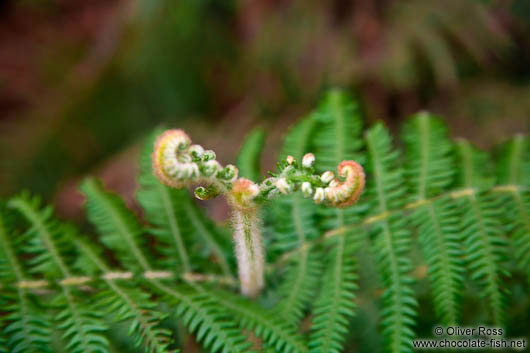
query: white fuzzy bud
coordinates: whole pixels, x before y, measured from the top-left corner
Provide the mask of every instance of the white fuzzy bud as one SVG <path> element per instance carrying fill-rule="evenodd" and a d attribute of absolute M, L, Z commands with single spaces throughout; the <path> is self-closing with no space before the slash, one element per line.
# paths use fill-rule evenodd
<path fill-rule="evenodd" d="M 295 161 L 294 157 L 290 155 L 289 154 L 286 158 L 287 163 L 290 165 L 292 165 Z"/>
<path fill-rule="evenodd" d="M 275 185 L 276 187 L 281 193 L 286 194 L 291 190 L 291 187 L 285 178 L 280 178 L 276 180 Z"/>
<path fill-rule="evenodd" d="M 303 195 L 307 197 L 312 195 L 313 191 L 313 190 L 310 183 L 308 182 L 303 182 L 301 186 L 301 190 L 303 194 Z"/>
<path fill-rule="evenodd" d="M 321 181 L 325 183 L 326 184 L 330 183 L 333 179 L 334 177 L 334 173 L 330 171 L 325 171 L 321 176 Z"/>
<path fill-rule="evenodd" d="M 191 145 L 188 150 L 189 154 L 195 157 L 200 158 L 203 156 L 204 152 L 204 148 L 200 145 Z"/>
<path fill-rule="evenodd" d="M 237 167 L 231 164 L 228 164 L 225 168 L 226 173 L 225 173 L 227 181 L 233 183 L 238 177 L 238 175 L 239 171 Z"/>
<path fill-rule="evenodd" d="M 315 157 L 313 153 L 308 153 L 304 155 L 302 161 L 302 166 L 306 168 L 311 168 L 315 161 Z"/>
<path fill-rule="evenodd" d="M 317 204 L 323 202 L 325 198 L 325 193 L 323 188 L 319 187 L 317 189 L 316 187 L 315 193 L 313 197 L 313 199 Z"/>
<path fill-rule="evenodd" d="M 203 154 L 203 160 L 210 161 L 210 160 L 214 160 L 216 159 L 216 155 L 214 151 L 210 150 L 205 150 Z"/>
<path fill-rule="evenodd" d="M 203 175 L 207 177 L 214 176 L 218 171 L 222 169 L 222 166 L 215 160 L 209 160 L 203 164 Z"/>

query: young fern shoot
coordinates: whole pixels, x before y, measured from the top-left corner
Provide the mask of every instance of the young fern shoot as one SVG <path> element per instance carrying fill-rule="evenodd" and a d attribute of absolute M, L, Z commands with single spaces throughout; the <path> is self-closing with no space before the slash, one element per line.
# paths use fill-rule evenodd
<path fill-rule="evenodd" d="M 153 156 L 153 171 L 161 182 L 171 187 L 180 188 L 195 184 L 199 184 L 194 193 L 198 199 L 205 200 L 221 195 L 225 196 L 232 210 L 232 224 L 241 290 L 242 294 L 251 297 L 258 295 L 263 286 L 264 257 L 263 253 L 258 212 L 261 204 L 280 195 L 290 194 L 300 190 L 305 197 L 310 197 L 318 204 L 323 203 L 332 207 L 345 208 L 355 203 L 362 192 L 365 182 L 365 176 L 362 166 L 351 160 L 341 162 L 338 166 L 338 176 L 344 180 L 336 178 L 332 171 L 327 171 L 317 176 L 313 167 L 315 156 L 311 153 L 305 154 L 300 164 L 291 156 L 278 163 L 278 171 L 260 183 L 256 183 L 246 178 L 238 177 L 238 168 L 230 164 L 224 167 L 217 161 L 215 153 L 196 144 L 192 145 L 189 137 L 184 131 L 177 129 L 165 131 L 156 141 Z"/>

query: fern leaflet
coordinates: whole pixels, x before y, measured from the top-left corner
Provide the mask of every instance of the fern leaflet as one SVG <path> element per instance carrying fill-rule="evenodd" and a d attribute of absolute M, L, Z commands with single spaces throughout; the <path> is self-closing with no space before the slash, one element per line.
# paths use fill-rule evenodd
<path fill-rule="evenodd" d="M 375 221 L 370 230 L 370 236 L 373 242 L 373 251 L 385 289 L 382 296 L 382 324 L 387 348 L 390 352 L 399 353 L 412 351 L 412 339 L 415 335 L 412 328 L 415 324 L 417 302 L 411 287 L 412 279 L 408 274 L 411 270 L 411 262 L 407 255 L 410 250 L 411 235 L 407 228 L 408 220 L 397 214 L 391 214 L 392 210 L 402 208 L 405 203 L 404 197 L 406 193 L 402 169 L 398 165 L 399 153 L 392 149 L 391 138 L 382 124 L 377 124 L 366 132 L 366 142 L 369 156 L 368 169 L 371 174 L 366 197 L 369 201 L 370 211 L 373 215 L 387 215 Z"/>
<path fill-rule="evenodd" d="M 426 113 L 420 113 L 406 124 L 404 130 L 404 139 L 407 149 L 407 177 L 413 202 L 417 202 L 420 206 L 411 217 L 418 226 L 420 245 L 428 266 L 428 271 L 436 313 L 445 325 L 454 325 L 459 322 L 460 300 L 463 288 L 463 276 L 465 268 L 462 258 L 460 232 L 456 210 L 450 199 L 444 198 L 431 202 L 424 202 L 425 198 L 437 195 L 453 182 L 454 172 L 454 161 L 452 157 L 452 146 L 447 136 L 446 128 L 440 120 Z"/>
<path fill-rule="evenodd" d="M 461 208 L 466 260 L 472 274 L 472 278 L 483 286 L 482 296 L 488 299 L 494 324 L 502 324 L 504 318 L 505 300 L 506 292 L 502 285 L 502 277 L 509 275 L 503 265 L 506 258 L 507 243 L 504 237 L 504 230 L 501 222 L 502 214 L 501 199 L 482 189 L 489 182 L 481 174 L 487 171 L 489 162 L 485 155 L 464 141 L 460 141 L 457 150 L 460 161 L 463 175 L 466 175 L 462 187 L 470 191 L 460 204 Z"/>

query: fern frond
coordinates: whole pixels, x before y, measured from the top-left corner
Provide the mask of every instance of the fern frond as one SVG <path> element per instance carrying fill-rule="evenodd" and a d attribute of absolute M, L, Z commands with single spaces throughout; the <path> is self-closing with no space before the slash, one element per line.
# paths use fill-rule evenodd
<path fill-rule="evenodd" d="M 526 137 L 519 135 L 510 140 L 502 146 L 498 169 L 499 181 L 500 184 L 513 186 L 507 189 L 508 193 L 504 199 L 506 226 L 512 234 L 514 254 L 518 262 L 519 267 L 526 273 L 530 282 L 530 140 Z M 520 185 L 527 188 L 516 187 L 516 185 Z"/>
<path fill-rule="evenodd" d="M 114 280 L 104 275 L 111 271 L 93 248 L 85 242 L 77 239 L 76 244 L 82 256 L 86 256 L 99 270 L 105 282 L 107 288 L 98 293 L 96 300 L 97 307 L 112 315 L 117 322 L 125 321 L 129 321 L 129 329 L 128 334 L 134 338 L 136 347 L 143 346 L 146 353 L 167 353 L 175 351 L 168 348 L 171 342 L 171 332 L 160 327 L 159 323 L 165 318 L 165 314 L 155 311 L 156 304 L 151 300 L 151 295 L 140 289 L 135 282 L 128 284 L 125 282 L 119 284 Z"/>
<path fill-rule="evenodd" d="M 315 297 L 319 287 L 323 270 L 323 257 L 320 250 L 312 247 L 305 247 L 287 268 L 283 283 L 278 290 L 280 298 L 276 311 L 289 322 L 293 324 L 298 324 L 302 320 L 305 311 L 309 304 Z"/>
<path fill-rule="evenodd" d="M 314 315 L 310 341 L 311 352 L 336 352 L 340 350 L 343 344 L 348 317 L 353 316 L 355 307 L 353 302 L 356 278 L 354 253 L 356 246 L 352 235 L 341 234 L 337 239 L 329 244 L 332 248 L 328 251 L 327 266 L 323 280 L 322 289 L 313 308 Z M 325 96 L 315 115 L 316 121 L 314 143 L 317 170 L 331 170 L 343 160 L 359 160 L 359 151 L 362 146 L 361 134 L 362 122 L 357 104 L 343 92 L 335 90 Z M 347 209 L 319 209 L 324 220 L 321 225 L 322 230 L 339 229 L 358 220 L 358 210 L 355 206 Z"/>
<path fill-rule="evenodd" d="M 472 275 L 472 279 L 480 284 L 483 288 L 481 295 L 488 300 L 494 324 L 503 324 L 507 289 L 504 288 L 502 278 L 509 275 L 503 264 L 507 255 L 507 242 L 504 236 L 504 230 L 501 222 L 502 216 L 502 201 L 495 195 L 483 190 L 485 179 L 482 175 L 487 168 L 489 162 L 483 152 L 475 148 L 465 141 L 461 140 L 456 147 L 463 175 L 468 175 L 463 180 L 462 188 L 470 191 L 468 195 L 462 198 L 460 205 L 460 211 L 462 215 L 463 235 L 465 247 L 465 258 Z"/>
<path fill-rule="evenodd" d="M 357 279 L 355 254 L 358 248 L 357 242 L 353 238 L 357 235 L 349 234 L 346 236 L 341 236 L 333 239 L 331 252 L 329 250 L 328 266 L 325 274 L 322 288 L 313 310 L 314 317 L 313 318 L 309 345 L 311 353 L 324 352 L 338 352 L 342 349 L 345 337 L 344 336 L 347 331 L 348 318 L 353 316 L 356 305 L 355 300 L 356 297 L 354 293 L 358 288 L 356 283 Z"/>
<path fill-rule="evenodd" d="M 447 130 L 442 121 L 426 113 L 420 113 L 412 118 L 405 126 L 403 135 L 406 146 L 406 167 L 410 190 L 411 202 L 417 202 L 419 206 L 410 217 L 418 227 L 420 246 L 428 266 L 428 273 L 435 309 L 438 317 L 447 325 L 453 325 L 459 323 L 460 299 L 463 289 L 463 275 L 465 271 L 465 266 L 462 260 L 460 232 L 456 206 L 452 200 L 446 197 L 433 202 L 424 200 L 439 194 L 443 190 L 453 183 L 455 166 L 452 154 L 452 145 L 447 135 Z"/>
<path fill-rule="evenodd" d="M 315 135 L 312 141 L 315 148 L 316 161 L 315 167 L 318 171 L 333 170 L 341 161 L 350 159 L 357 160 L 361 158 L 359 151 L 362 147 L 362 139 L 360 138 L 362 129 L 362 121 L 358 105 L 345 92 L 338 90 L 332 90 L 322 99 L 314 116 L 316 120 Z"/>
<path fill-rule="evenodd" d="M 215 302 L 199 294 L 167 286 L 158 280 L 145 276 L 147 281 L 172 302 L 176 307 L 177 316 L 181 317 L 191 333 L 196 331 L 197 339 L 213 352 L 220 351 L 224 353 L 230 353 L 247 352 L 248 344 L 236 325 L 225 311 L 215 306 Z M 87 204 L 92 206 L 87 207 L 88 218 L 101 233 L 103 241 L 109 236 L 123 238 L 122 243 L 114 241 L 107 242 L 109 247 L 120 254 L 132 253 L 133 257 L 130 261 L 137 260 L 142 271 L 151 271 L 151 267 L 143 253 L 136 242 L 137 222 L 133 213 L 128 210 L 121 199 L 102 188 L 101 185 L 89 179 L 84 185 L 83 189 L 87 197 Z"/>
<path fill-rule="evenodd" d="M 420 202 L 425 199 L 439 194 L 452 183 L 455 172 L 453 167 L 453 163 L 451 152 L 452 148 L 451 143 L 447 137 L 447 129 L 443 122 L 438 118 L 426 113 L 419 113 L 411 118 L 405 125 L 402 134 L 406 147 L 406 178 L 410 187 L 411 202 Z"/>
<path fill-rule="evenodd" d="M 506 251 L 507 243 L 503 236 L 504 232 L 500 220 L 502 216 L 502 204 L 492 195 L 478 192 L 467 197 L 462 204 L 463 218 L 466 258 L 469 267 L 472 273 L 472 279 L 482 284 L 484 288 L 481 295 L 488 299 L 494 324 L 503 325 L 507 289 L 504 287 L 502 278 L 510 274 L 502 267 L 507 255 Z"/>
<path fill-rule="evenodd" d="M 129 268 L 137 270 L 148 270 L 150 266 L 145 256 L 140 252 L 139 247 L 143 247 L 147 243 L 142 227 L 135 216 L 126 206 L 124 202 L 120 197 L 113 193 L 105 190 L 101 182 L 93 178 L 86 178 L 79 188 L 86 197 L 85 206 L 87 217 L 91 223 L 95 226 L 101 236 L 101 240 L 105 245 L 113 250 L 117 253 L 120 260 Z"/>
<path fill-rule="evenodd" d="M 253 130 L 246 136 L 240 149 L 237 158 L 236 166 L 239 168 L 239 176 L 247 178 L 251 180 L 258 181 L 260 180 L 262 175 L 260 165 L 260 160 L 265 140 L 265 131 L 261 128 L 258 127 Z"/>
<path fill-rule="evenodd" d="M 501 147 L 499 164 L 497 169 L 497 173 L 500 183 L 507 185 L 522 185 L 530 187 L 530 141 L 528 136 L 518 135 L 508 141 Z"/>
<path fill-rule="evenodd" d="M 263 309 L 254 303 L 246 299 L 239 297 L 235 297 L 232 293 L 217 291 L 213 292 L 205 291 L 211 298 L 217 302 L 234 316 L 243 328 L 253 331 L 259 337 L 263 338 L 264 342 L 275 348 L 276 352 L 287 353 L 302 353 L 307 352 L 307 348 L 300 337 L 297 333 L 297 327 L 286 321 L 275 313 Z"/>
<path fill-rule="evenodd" d="M 155 227 L 149 227 L 149 233 L 156 237 L 158 241 L 155 248 L 166 257 L 161 263 L 164 267 L 174 267 L 176 258 L 183 272 L 191 272 L 191 258 L 197 260 L 198 256 L 190 256 L 190 254 L 204 253 L 213 255 L 226 276 L 233 277 L 229 264 L 229 260 L 226 254 L 229 253 L 229 237 L 224 234 L 222 230 L 205 217 L 201 210 L 195 205 L 187 190 L 171 188 L 160 183 L 153 173 L 151 157 L 153 150 L 155 137 L 159 135 L 160 130 L 156 130 L 147 139 L 140 157 L 140 170 L 139 181 L 140 187 L 137 193 L 137 199 L 145 213 L 145 219 Z M 203 238 L 203 242 L 193 241 L 198 238 Z"/>
<path fill-rule="evenodd" d="M 278 290 L 280 300 L 276 312 L 295 325 L 299 323 L 311 299 L 315 297 L 322 272 L 323 262 L 321 251 L 313 246 L 307 246 L 306 242 L 318 238 L 319 232 L 315 221 L 316 215 L 316 207 L 310 199 L 306 199 L 297 193 L 273 201 L 271 208 L 274 231 L 269 249 L 269 253 L 275 250 L 285 252 L 300 248 L 300 252 L 287 266 L 282 284 Z M 296 160 L 301 160 L 303 155 L 310 151 L 310 139 L 315 120 L 311 117 L 307 117 L 292 127 L 286 135 L 279 160 L 284 160 L 287 155 L 292 155 Z"/>
<path fill-rule="evenodd" d="M 195 291 L 180 287 L 176 288 L 169 287 L 157 280 L 149 280 L 161 294 L 168 298 L 169 302 L 175 305 L 175 312 L 177 317 L 181 318 L 190 332 L 195 334 L 198 341 L 203 343 L 204 347 L 209 349 L 212 353 L 218 352 L 227 353 L 250 353 L 249 347 L 250 345 L 246 340 L 228 312 L 219 307 L 217 302 L 208 295 L 199 293 Z"/>
<path fill-rule="evenodd" d="M 9 207 L 15 209 L 28 220 L 30 227 L 24 235 L 24 252 L 34 256 L 28 262 L 31 273 L 43 274 L 46 278 L 62 278 L 62 276 L 69 275 L 68 265 L 60 254 L 66 254 L 71 252 L 71 243 L 68 238 L 68 232 L 66 232 L 66 227 L 53 218 L 53 208 L 50 206 L 45 206 L 41 210 L 42 204 L 40 197 L 33 197 L 26 193 L 22 193 L 21 195 L 11 199 L 8 203 Z"/>
<path fill-rule="evenodd" d="M 462 240 L 460 234 L 460 227 L 458 210 L 453 200 L 449 197 L 445 197 L 426 204 L 413 213 L 412 217 L 418 226 L 419 240 L 424 257 L 428 265 L 428 273 L 436 314 L 446 326 L 458 324 L 460 320 L 461 304 L 460 300 L 462 295 L 465 266 L 461 249 Z"/>
<path fill-rule="evenodd" d="M 413 281 L 409 274 L 412 267 L 409 257 L 411 234 L 407 228 L 408 220 L 400 215 L 391 213 L 394 209 L 404 208 L 406 191 L 403 171 L 398 165 L 399 152 L 393 149 L 390 135 L 382 124 L 378 124 L 368 130 L 365 137 L 368 153 L 368 170 L 371 176 L 368 181 L 366 198 L 369 204 L 370 214 L 373 216 L 388 215 L 371 224 L 370 234 L 373 244 L 373 251 L 384 289 L 381 301 L 382 311 L 381 311 L 383 331 L 387 350 L 395 353 L 412 352 L 412 340 L 415 336 L 413 328 L 417 314 L 417 303 L 411 286 Z"/>
<path fill-rule="evenodd" d="M 0 346 L 11 352 L 28 352 L 32 353 L 51 352 L 50 346 L 50 319 L 48 313 L 44 310 L 38 310 L 26 290 L 19 284 L 25 282 L 25 273 L 16 255 L 14 245 L 20 242 L 21 235 L 14 233 L 14 227 L 11 220 L 11 216 L 2 204 L 0 204 L 0 280 L 3 285 L 3 291 L 0 295 L 0 302 L 5 313 L 0 318 L 1 331 L 5 342 L 0 342 Z"/>
<path fill-rule="evenodd" d="M 64 285 L 62 294 L 55 297 L 51 304 L 54 307 L 61 308 L 56 316 L 56 321 L 59 329 L 63 331 L 62 339 L 69 343 L 64 347 L 70 352 L 75 353 L 98 352 L 108 352 L 108 340 L 103 334 L 107 329 L 102 319 L 101 314 L 79 300 L 82 294 L 78 292 L 74 297 L 74 291 Z"/>
<path fill-rule="evenodd" d="M 313 112 L 313 115 L 310 115 L 304 118 L 289 129 L 288 133 L 284 137 L 282 149 L 278 157 L 279 160 L 285 160 L 287 155 L 291 155 L 297 160 L 302 160 L 304 154 L 312 151 L 311 138 L 315 132 L 314 129 L 317 122 Z"/>
<path fill-rule="evenodd" d="M 201 239 L 200 246 L 208 251 L 206 253 L 212 255 L 209 261 L 220 266 L 224 275 L 232 279 L 234 278 L 233 272 L 230 265 L 233 259 L 233 255 L 231 249 L 231 243 L 232 239 L 226 229 L 220 227 L 207 216 L 204 211 L 200 209 L 194 204 L 192 199 L 188 196 L 185 202 L 180 205 L 184 213 L 183 216 L 187 217 L 194 230 L 193 234 L 196 239 Z"/>
<path fill-rule="evenodd" d="M 63 332 L 62 339 L 67 342 L 66 347 L 71 353 L 94 352 L 108 353 L 108 341 L 102 333 L 107 329 L 101 318 L 101 314 L 95 311 L 79 299 L 83 297 L 77 291 L 71 288 L 66 284 L 61 283 L 61 294 L 54 297 L 50 306 L 59 310 L 55 318 L 58 328 Z M 17 210 L 31 224 L 29 235 L 34 238 L 40 238 L 38 242 L 32 240 L 33 245 L 30 250 L 38 251 L 39 260 L 34 266 L 39 269 L 57 268 L 60 272 L 55 279 L 67 279 L 73 276 L 68 265 L 64 259 L 60 249 L 57 245 L 56 240 L 73 239 L 72 228 L 60 224 L 52 218 L 52 212 L 50 208 L 39 209 L 40 200 L 24 195 L 9 201 L 9 206 Z"/>

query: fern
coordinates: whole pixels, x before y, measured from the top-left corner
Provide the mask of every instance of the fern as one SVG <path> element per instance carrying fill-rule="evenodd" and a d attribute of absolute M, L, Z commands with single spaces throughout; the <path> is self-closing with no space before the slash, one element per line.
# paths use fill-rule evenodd
<path fill-rule="evenodd" d="M 524 276 L 530 280 L 530 142 L 518 135 L 497 149 L 497 167 L 490 155 L 464 140 L 451 141 L 442 119 L 421 112 L 408 120 L 403 129 L 404 156 L 395 148 L 389 131 L 380 122 L 363 132 L 360 108 L 344 91 L 334 90 L 326 94 L 316 110 L 292 127 L 285 136 L 277 169 L 259 184 L 238 176 L 236 166 L 221 166 L 215 159 L 215 153 L 192 143 L 180 129 L 161 135 L 176 142 L 178 170 L 158 171 L 160 154 L 155 154 L 155 169 L 152 163 L 153 150 L 160 129 L 148 137 L 141 154 L 137 199 L 143 215 L 139 218 L 118 195 L 105 189 L 100 181 L 89 177 L 79 187 L 86 198 L 85 212 L 97 235 L 83 236 L 74 225 L 57 220 L 51 207 L 25 192 L 0 205 L 0 352 L 120 352 L 173 353 L 185 347 L 186 336 L 201 344 L 200 352 L 245 353 L 254 351 L 304 353 L 378 350 L 372 326 L 362 323 L 376 306 L 386 352 L 412 352 L 418 324 L 462 325 L 470 321 L 485 326 L 493 323 L 515 333 L 521 323 L 506 303 L 518 300 L 515 312 L 528 312 L 527 287 L 517 281 Z M 235 211 L 233 217 L 236 245 L 253 253 L 237 252 L 238 271 L 252 267 L 255 272 L 239 278 L 255 280 L 252 300 L 235 293 L 235 263 L 226 229 L 209 219 L 185 189 L 178 190 L 161 184 L 153 172 L 172 187 L 187 178 L 206 183 L 194 191 L 200 199 L 224 194 Z M 265 133 L 259 129 L 249 135 L 240 152 L 238 163 L 242 176 L 257 178 Z M 356 200 L 364 181 L 356 163 L 348 161 L 336 180 L 331 171 L 343 160 L 361 160 L 366 171 L 366 189 L 357 205 L 345 208 L 342 192 Z M 264 216 L 267 251 L 266 261 L 260 262 L 259 216 Z M 372 292 L 372 266 L 378 274 L 380 289 Z M 487 310 L 463 304 L 481 297 Z M 436 319 L 424 317 L 433 309 Z M 271 207 L 259 210 L 260 205 L 268 203 Z M 260 284 L 259 272 L 267 274 Z M 258 297 L 260 286 L 268 289 Z M 514 253 L 514 267 L 508 254 Z"/>
<path fill-rule="evenodd" d="M 508 186 L 507 190 L 508 194 L 502 200 L 503 205 L 506 209 L 506 214 L 509 216 L 506 228 L 513 233 L 513 249 L 520 268 L 525 271 L 530 282 L 530 192 L 528 188 L 530 185 L 530 143 L 527 139 L 520 135 L 513 138 L 502 146 L 501 158 L 497 173 L 499 176 L 499 183 Z"/>
<path fill-rule="evenodd" d="M 11 352 L 52 352 L 49 347 L 50 341 L 50 319 L 46 312 L 35 307 L 30 297 L 30 293 L 21 285 L 16 284 L 26 283 L 26 275 L 24 270 L 16 255 L 10 235 L 13 235 L 14 230 L 13 221 L 5 209 L 5 205 L 0 205 L 0 278 L 3 285 L 10 289 L 1 295 L 2 306 L 7 313 L 0 320 L 5 326 L 3 333 L 11 338 L 0 345 L 0 347 L 9 347 Z"/>
<path fill-rule="evenodd" d="M 276 200 L 272 206 L 274 222 L 274 238 L 271 245 L 272 250 L 277 249 L 283 252 L 300 249 L 299 254 L 292 259 L 287 267 L 284 282 L 278 290 L 280 298 L 277 312 L 293 324 L 298 324 L 303 317 L 305 309 L 314 297 L 322 271 L 322 258 L 321 251 L 313 246 L 306 246 L 306 242 L 317 238 L 319 234 L 315 221 L 316 209 L 310 200 L 304 199 L 299 193 Z M 285 159 L 290 152 L 296 159 L 301 159 L 304 154 L 309 151 L 310 134 L 314 126 L 314 119 L 307 119 L 292 127 L 286 137 L 279 159 Z"/>
<path fill-rule="evenodd" d="M 418 225 L 419 239 L 428 267 L 429 277 L 434 295 L 434 302 L 437 315 L 445 325 L 456 325 L 460 320 L 460 299 L 463 289 L 464 264 L 462 260 L 460 231 L 457 212 L 448 196 L 422 205 L 425 199 L 437 195 L 453 182 L 455 166 L 452 154 L 452 146 L 447 136 L 446 128 L 441 121 L 425 113 L 421 113 L 416 116 L 405 126 L 404 137 L 407 149 L 407 178 L 409 182 L 411 202 L 416 202 L 421 206 L 411 215 Z"/>
<path fill-rule="evenodd" d="M 341 234 L 333 241 L 329 242 L 330 248 L 326 273 L 323 278 L 322 289 L 315 303 L 312 331 L 309 344 L 312 352 L 339 352 L 343 344 L 348 318 L 354 314 L 353 292 L 356 287 L 355 260 L 354 255 L 356 248 L 353 244 L 354 240 L 352 235 Z M 360 136 L 362 124 L 356 104 L 346 95 L 339 91 L 332 91 L 324 98 L 318 111 L 315 116 L 316 121 L 315 152 L 317 162 L 316 169 L 327 170 L 332 168 L 343 160 L 356 159 L 358 151 L 361 147 Z M 343 210 L 327 209 L 321 211 L 324 219 L 322 230 L 336 229 L 357 221 L 357 215 L 354 208 Z"/>
<path fill-rule="evenodd" d="M 399 155 L 397 151 L 393 151 L 389 134 L 379 123 L 366 133 L 366 141 L 369 158 L 368 170 L 372 172 L 372 178 L 368 182 L 367 198 L 370 203 L 371 222 L 370 235 L 373 242 L 373 250 L 385 290 L 382 296 L 382 323 L 387 349 L 391 352 L 408 352 L 412 350 L 411 343 L 414 333 L 412 328 L 415 324 L 417 302 L 411 287 L 412 279 L 409 274 L 412 268 L 412 264 L 408 256 L 410 249 L 411 235 L 407 227 L 408 223 L 406 218 L 392 212 L 404 208 L 406 192 L 402 170 L 398 165 Z"/>
<path fill-rule="evenodd" d="M 461 186 L 468 190 L 467 194 L 462 200 L 460 208 L 463 213 L 462 222 L 465 245 L 466 259 L 472 275 L 472 279 L 477 281 L 484 287 L 483 296 L 488 299 L 494 324 L 503 324 L 506 291 L 502 283 L 502 276 L 510 276 L 504 265 L 507 255 L 507 242 L 504 236 L 504 231 L 501 221 L 503 216 L 501 203 L 498 197 L 483 189 L 489 185 L 488 179 L 483 172 L 488 170 L 488 157 L 464 141 L 460 141 L 458 148 L 458 153 L 462 162 L 462 173 L 465 177 Z"/>
<path fill-rule="evenodd" d="M 137 242 L 141 229 L 134 216 L 116 196 L 104 190 L 100 184 L 92 179 L 87 179 L 82 187 L 87 197 L 87 213 L 90 220 L 102 232 L 102 239 L 109 247 L 120 255 L 120 260 L 125 260 L 127 264 L 133 261 L 140 265 L 140 271 L 148 271 L 144 274 L 153 285 L 173 302 L 178 303 L 177 314 L 182 317 L 191 332 L 197 331 L 197 338 L 204 341 L 206 347 L 211 346 L 213 352 L 218 351 L 222 346 L 222 352 L 244 352 L 247 346 L 242 336 L 235 329 L 235 323 L 229 321 L 226 313 L 215 309 L 212 301 L 200 295 L 190 293 L 166 286 L 158 280 L 153 278 L 152 273 L 157 273 L 152 268 Z M 132 266 L 133 270 L 139 266 Z"/>
<path fill-rule="evenodd" d="M 156 305 L 151 301 L 151 295 L 131 285 L 119 284 L 108 274 L 112 272 L 109 267 L 105 264 L 96 250 L 84 241 L 78 239 L 76 243 L 81 255 L 87 257 L 86 261 L 90 261 L 97 268 L 99 273 L 103 275 L 106 288 L 99 292 L 97 302 L 99 307 L 105 312 L 112 315 L 116 321 L 130 321 L 129 334 L 135 336 L 135 346 L 143 346 L 146 353 L 161 353 L 170 352 L 168 347 L 170 343 L 170 331 L 159 327 L 159 323 L 165 318 L 165 315 L 154 310 Z"/>
<path fill-rule="evenodd" d="M 257 128 L 249 133 L 240 149 L 236 164 L 239 169 L 240 175 L 251 180 L 258 180 L 261 178 L 260 163 L 261 154 L 265 140 L 265 134 L 264 130 L 260 128 Z"/>
<path fill-rule="evenodd" d="M 230 311 L 238 320 L 242 327 L 249 330 L 253 330 L 257 337 L 261 337 L 270 346 L 275 347 L 276 351 L 286 352 L 299 353 L 308 352 L 304 343 L 296 332 L 296 326 L 284 321 L 284 319 L 275 315 L 275 313 L 268 312 L 251 302 L 240 298 L 236 298 L 228 293 L 218 291 L 214 293 L 208 293 L 215 300 Z"/>
<path fill-rule="evenodd" d="M 9 206 L 18 211 L 30 223 L 29 236 L 33 236 L 32 243 L 28 251 L 37 254 L 32 262 L 33 272 L 44 271 L 48 278 L 59 275 L 55 279 L 64 278 L 61 283 L 62 295 L 55 297 L 50 306 L 57 310 L 55 318 L 58 329 L 62 331 L 62 339 L 67 343 L 65 347 L 72 353 L 85 352 L 108 352 L 108 341 L 102 334 L 107 328 L 103 322 L 101 313 L 91 310 L 89 306 L 81 302 L 81 297 L 77 290 L 70 287 L 68 281 L 73 275 L 61 252 L 62 248 L 58 244 L 62 245 L 67 242 L 69 227 L 57 223 L 52 217 L 52 211 L 50 207 L 40 210 L 40 202 L 38 198 L 31 198 L 26 195 L 10 200 Z"/>

